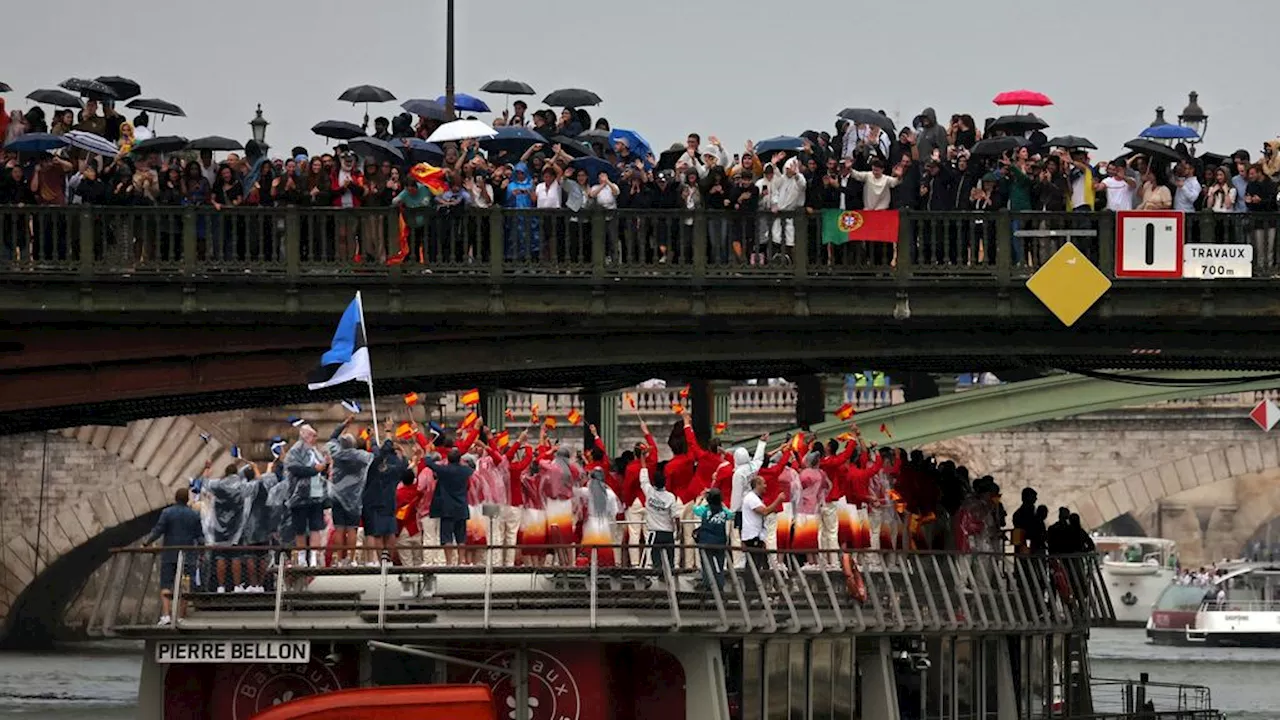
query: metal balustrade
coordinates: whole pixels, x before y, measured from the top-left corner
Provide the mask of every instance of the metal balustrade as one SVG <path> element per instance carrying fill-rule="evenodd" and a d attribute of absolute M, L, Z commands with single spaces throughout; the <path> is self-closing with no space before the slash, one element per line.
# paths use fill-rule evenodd
<path fill-rule="evenodd" d="M 188 570 L 174 582 L 172 622 L 158 626 L 158 573 L 145 572 L 144 587 L 133 586 L 133 602 L 126 602 L 124 582 L 110 583 L 92 610 L 88 631 L 95 636 L 163 637 L 173 633 L 252 634 L 316 631 L 340 635 L 377 633 L 549 635 L 680 631 L 716 634 L 865 632 L 899 634 L 978 632 L 1069 632 L 1114 621 L 1096 556 L 1039 556 L 905 551 L 851 551 L 852 576 L 843 571 L 839 552 L 759 551 L 706 546 L 678 546 L 675 564 L 656 552 L 657 566 L 623 567 L 611 562 L 626 555 L 626 546 L 578 546 L 541 546 L 555 564 L 540 567 L 497 565 L 501 552 L 531 548 L 465 546 L 477 564 L 465 566 L 349 566 L 312 568 L 287 565 L 288 547 L 237 548 L 237 553 L 270 557 L 273 566 L 262 581 L 270 590 L 262 593 L 213 592 L 211 549 L 198 547 L 168 549 L 171 559 Z M 112 578 L 135 578 L 143 568 L 158 564 L 164 549 L 125 548 L 113 552 L 108 572 Z M 711 569 L 723 558 L 720 578 Z"/>
<path fill-rule="evenodd" d="M 822 215 L 805 213 L 756 215 L 709 211 L 657 210 L 586 211 L 489 209 L 405 210 L 402 223 L 409 253 L 403 264 L 387 266 L 386 259 L 400 251 L 401 215 L 394 209 L 151 207 L 75 206 L 0 206 L 0 272 L 79 277 L 149 276 L 174 278 L 241 273 L 292 277 L 352 274 L 394 282 L 430 282 L 443 276 L 505 278 L 552 276 L 561 281 L 668 278 L 680 282 L 766 280 L 796 283 L 950 277 L 984 285 L 1021 282 L 1068 240 L 1075 243 L 1106 275 L 1114 272 L 1114 213 L 978 212 L 901 212 L 898 237 L 891 242 L 824 243 Z M 1280 215 L 1198 213 L 1187 217 L 1187 242 L 1230 244 L 1261 242 L 1275 234 Z M 777 226 L 794 228 L 794 248 L 771 242 Z M 1277 257 L 1256 257 L 1256 276 L 1275 274 Z M 752 259 L 758 246 L 765 249 L 764 257 Z"/>

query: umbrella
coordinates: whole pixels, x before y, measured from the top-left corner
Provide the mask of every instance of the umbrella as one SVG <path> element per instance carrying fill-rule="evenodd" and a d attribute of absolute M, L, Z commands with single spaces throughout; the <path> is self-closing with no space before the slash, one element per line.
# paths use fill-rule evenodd
<path fill-rule="evenodd" d="M 349 145 L 352 150 L 362 157 L 372 157 L 380 160 L 390 160 L 394 162 L 402 162 L 406 159 L 400 148 L 395 147 L 392 143 L 373 137 L 360 137 L 349 140 Z"/>
<path fill-rule="evenodd" d="M 993 100 L 993 104 L 1001 106 L 1032 106 L 1041 107 L 1055 104 L 1048 96 L 1038 92 L 1023 89 L 999 93 Z"/>
<path fill-rule="evenodd" d="M 411 99 L 402 103 L 401 106 L 404 110 L 410 113 L 430 120 L 434 120 L 442 122 L 447 122 L 452 119 L 446 112 L 443 105 L 433 100 L 423 99 Z"/>
<path fill-rule="evenodd" d="M 243 150 L 243 145 L 238 141 L 220 136 L 207 136 L 191 141 L 188 145 L 186 149 L 190 150 L 205 151 L 238 151 Z"/>
<path fill-rule="evenodd" d="M 1047 145 L 1051 147 L 1057 147 L 1069 149 L 1097 149 L 1097 146 L 1086 138 L 1078 136 L 1066 135 L 1055 137 L 1048 141 Z"/>
<path fill-rule="evenodd" d="M 482 100 L 473 96 L 462 93 L 455 93 L 454 98 L 454 106 L 455 110 L 471 112 L 491 112 L 489 106 Z M 441 95 L 434 101 L 444 107 L 447 96 Z"/>
<path fill-rule="evenodd" d="M 564 153 L 568 155 L 572 158 L 587 157 L 594 157 L 595 153 L 592 150 L 590 145 L 578 139 L 562 135 L 558 135 L 550 138 L 548 142 L 552 144 L 560 144 Z"/>
<path fill-rule="evenodd" d="M 1178 162 L 1184 159 L 1183 155 L 1175 149 L 1156 141 L 1140 138 L 1124 143 L 1124 147 L 1134 151 L 1148 156 L 1153 159 L 1157 158 L 1171 162 Z"/>
<path fill-rule="evenodd" d="M 669 170 L 673 170 L 680 158 L 686 151 L 684 146 L 677 145 L 659 154 L 658 162 L 655 168 L 656 171 Z"/>
<path fill-rule="evenodd" d="M 397 139 L 400 144 L 400 149 L 410 163 L 414 164 L 425 162 L 435 165 L 442 164 L 444 152 L 438 145 L 414 137 Z"/>
<path fill-rule="evenodd" d="M 889 118 L 882 113 L 868 108 L 847 108 L 839 113 L 839 117 L 847 119 L 857 124 L 878 126 L 885 131 L 891 133 L 895 132 L 895 125 Z"/>
<path fill-rule="evenodd" d="M 428 137 L 428 141 L 437 143 L 476 138 L 492 138 L 498 133 L 491 127 L 480 120 L 456 120 L 443 124 Z"/>
<path fill-rule="evenodd" d="M 83 102 L 79 97 L 61 90 L 41 89 L 32 92 L 25 97 L 30 100 L 39 103 L 52 105 L 61 108 L 83 108 Z"/>
<path fill-rule="evenodd" d="M 59 85 L 63 88 L 91 99 L 113 101 L 119 98 L 112 88 L 98 81 L 76 78 L 70 78 Z"/>
<path fill-rule="evenodd" d="M 338 100 L 355 104 L 362 103 L 379 103 L 397 100 L 395 96 L 385 88 L 369 85 L 359 85 L 347 89 L 339 96 Z"/>
<path fill-rule="evenodd" d="M 6 83 L 0 81 L 0 92 L 12 92 L 12 87 Z"/>
<path fill-rule="evenodd" d="M 1034 115 L 1011 115 L 1003 116 L 993 121 L 987 129 L 991 131 L 999 130 L 1013 134 L 1021 134 L 1027 132 L 1044 129 L 1050 125 Z"/>
<path fill-rule="evenodd" d="M 1188 127 L 1166 123 L 1145 128 L 1138 137 L 1159 140 L 1199 140 L 1200 136 L 1196 131 Z"/>
<path fill-rule="evenodd" d="M 543 99 L 545 104 L 556 107 L 570 107 L 574 108 L 598 105 L 603 101 L 596 93 L 584 89 L 570 88 L 553 91 Z"/>
<path fill-rule="evenodd" d="M 789 136 L 778 136 L 763 140 L 755 144 L 755 152 L 761 156 L 767 155 L 778 152 L 801 152 L 804 148 L 804 141 L 802 138 Z"/>
<path fill-rule="evenodd" d="M 597 157 L 589 156 L 576 158 L 570 164 L 576 168 L 586 170 L 590 181 L 594 184 L 600 172 L 606 173 L 611 180 L 617 181 L 619 174 L 617 167 L 610 163 Z"/>
<path fill-rule="evenodd" d="M 514 80 L 506 79 L 489 81 L 480 88 L 480 91 L 496 94 L 515 95 L 532 95 L 536 94 L 535 90 L 526 83 Z"/>
<path fill-rule="evenodd" d="M 365 135 L 364 129 L 352 123 L 344 121 L 331 120 L 319 123 L 312 127 L 312 132 L 326 138 L 338 140 L 348 140 Z"/>
<path fill-rule="evenodd" d="M 96 154 L 114 157 L 120 152 L 116 144 L 99 135 L 85 131 L 71 131 L 62 135 L 68 145 Z"/>
<path fill-rule="evenodd" d="M 617 142 L 622 141 L 629 147 L 631 154 L 641 157 L 645 157 L 652 153 L 651 145 L 641 136 L 635 131 L 623 129 L 613 129 L 609 134 L 608 140 L 611 147 Z"/>
<path fill-rule="evenodd" d="M 523 127 L 515 126 L 498 128 L 494 136 L 480 141 L 480 146 L 488 152 L 521 154 L 530 147 L 537 144 L 547 144 L 547 140 L 539 134 Z"/>
<path fill-rule="evenodd" d="M 66 146 L 68 142 L 64 136 L 58 136 L 47 133 L 25 133 L 4 145 L 4 150 L 15 152 L 46 152 Z"/>
<path fill-rule="evenodd" d="M 580 134 L 576 137 L 579 141 L 591 143 L 596 143 L 604 145 L 611 145 L 610 140 L 611 133 L 605 130 L 591 129 Z"/>
<path fill-rule="evenodd" d="M 140 85 L 131 79 L 118 76 L 100 76 L 94 80 L 111 88 L 115 92 L 117 100 L 127 100 L 138 96 L 141 92 Z"/>
<path fill-rule="evenodd" d="M 128 103 L 125 107 L 142 111 L 147 111 L 159 115 L 166 115 L 182 117 L 186 117 L 185 112 L 177 105 L 160 99 L 152 98 L 147 99 L 135 99 Z"/>
<path fill-rule="evenodd" d="M 187 138 L 179 136 L 160 136 L 145 140 L 133 146 L 130 154 L 145 154 L 150 153 L 165 154 L 178 152 L 186 148 L 189 143 Z"/>
<path fill-rule="evenodd" d="M 978 142 L 971 148 L 970 153 L 972 157 L 996 157 L 1029 144 L 1024 138 L 1013 136 L 1003 136 L 985 139 Z"/>

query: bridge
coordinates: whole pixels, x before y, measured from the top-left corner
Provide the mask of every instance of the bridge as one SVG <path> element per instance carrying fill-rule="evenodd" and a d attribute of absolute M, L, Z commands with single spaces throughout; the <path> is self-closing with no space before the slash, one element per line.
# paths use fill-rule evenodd
<path fill-rule="evenodd" d="M 1110 524 L 1127 532 L 1161 534 L 1178 541 L 1186 565 L 1238 554 L 1280 514 L 1280 444 L 1248 421 L 1246 413 L 1259 399 L 1280 398 L 1278 391 L 1258 389 L 1186 399 L 1168 399 L 1175 391 L 1128 384 L 1132 407 L 1109 391 L 1072 378 L 1051 378 L 953 393 L 931 400 L 905 404 L 899 388 L 864 389 L 853 396 L 866 432 L 873 433 L 878 414 L 905 434 L 929 441 L 925 450 L 998 477 L 1011 504 L 1023 483 L 1039 487 L 1044 502 L 1076 507 L 1090 528 Z M 287 413 L 300 413 L 325 427 L 343 415 L 335 403 L 290 408 L 142 419 L 119 426 L 80 426 L 59 431 L 0 436 L 0 462 L 13 469 L 0 480 L 0 637 L 11 643 L 28 644 L 45 641 L 67 615 L 74 619 L 90 605 L 107 579 L 99 569 L 111 547 L 129 544 L 146 532 L 173 494 L 211 457 L 217 467 L 230 461 L 229 446 L 240 438 L 288 434 Z M 717 411 L 727 411 L 732 432 L 749 434 L 794 423 L 795 388 L 786 386 L 732 386 Z M 971 413 L 957 415 L 950 436 L 931 426 L 924 435 L 905 419 L 917 408 L 946 402 L 967 403 Z M 506 392 L 503 403 L 523 415 L 533 402 L 561 416 L 584 400 L 573 393 L 540 396 Z M 679 387 L 634 390 L 638 405 L 655 425 L 670 416 L 669 404 L 679 398 Z M 1034 402 L 1026 387 L 1039 387 L 1044 399 L 1056 394 L 1044 385 L 1058 385 L 1058 414 L 1045 403 L 984 423 L 979 413 L 996 419 L 998 407 Z M 463 411 L 454 395 L 442 395 L 424 403 L 446 423 L 455 423 Z M 624 411 L 614 417 L 613 441 L 620 446 L 639 437 L 634 421 Z M 262 455 L 266 449 L 245 442 L 246 453 Z M 619 395 L 603 400 L 621 411 Z M 1265 380 L 1243 380 L 1246 385 L 1263 385 Z M 1205 388 L 1180 390 L 1202 396 Z M 389 408 L 399 399 L 385 398 Z"/>
<path fill-rule="evenodd" d="M 726 378 L 797 375 L 873 367 L 905 372 L 1015 371 L 1033 376 L 1048 369 L 1186 367 L 1268 369 L 1280 362 L 1270 278 L 1154 281 L 1114 278 L 1114 216 L 1106 213 L 903 213 L 895 263 L 861 243 L 824 247 L 816 219 L 796 216 L 796 247 L 787 258 L 756 267 L 717 257 L 700 238 L 710 226 L 750 230 L 757 218 L 671 211 L 620 211 L 613 216 L 495 210 L 428 219 L 425 273 L 422 265 L 354 264 L 335 250 L 359 234 L 393 239 L 399 220 L 388 211 L 158 208 L 0 208 L 0 222 L 24 229 L 42 252 L 33 260 L 0 268 L 0 309 L 7 322 L 0 351 L 0 434 L 84 424 L 123 424 L 144 418 L 312 401 L 300 381 L 328 342 L 336 318 L 356 290 L 364 292 L 372 357 L 380 393 L 481 386 L 617 389 L 649 377 Z M 1069 233 L 1092 233 L 1082 244 L 1114 285 L 1079 322 L 1067 329 L 1023 286 L 1033 268 L 1014 263 L 1015 228 L 1030 228 L 1050 251 Z M 934 237 L 985 248 L 982 262 L 957 265 L 938 262 Z M 1224 242 L 1244 236 L 1210 216 L 1193 218 L 1201 242 Z M 527 231 L 547 240 L 538 254 L 512 252 L 511 238 Z"/>

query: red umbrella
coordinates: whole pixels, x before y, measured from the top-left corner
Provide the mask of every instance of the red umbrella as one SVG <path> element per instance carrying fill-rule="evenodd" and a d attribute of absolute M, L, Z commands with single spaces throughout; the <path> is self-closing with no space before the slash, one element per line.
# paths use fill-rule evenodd
<path fill-rule="evenodd" d="M 1041 107 L 1055 104 L 1050 98 L 1042 93 L 1023 89 L 999 93 L 993 100 L 993 103 L 1000 106 L 1030 106 Z"/>

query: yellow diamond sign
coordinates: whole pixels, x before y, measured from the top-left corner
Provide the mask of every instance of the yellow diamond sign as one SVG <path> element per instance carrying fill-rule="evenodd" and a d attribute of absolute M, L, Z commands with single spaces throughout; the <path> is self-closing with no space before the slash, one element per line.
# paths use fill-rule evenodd
<path fill-rule="evenodd" d="M 1072 242 L 1066 242 L 1028 281 L 1026 286 L 1065 326 L 1071 326 L 1110 289 L 1111 282 Z"/>

